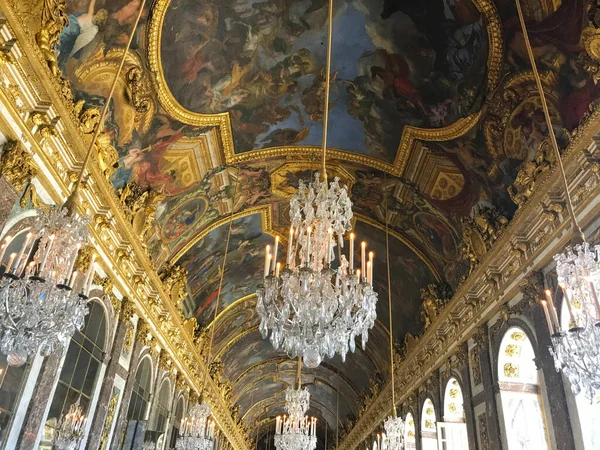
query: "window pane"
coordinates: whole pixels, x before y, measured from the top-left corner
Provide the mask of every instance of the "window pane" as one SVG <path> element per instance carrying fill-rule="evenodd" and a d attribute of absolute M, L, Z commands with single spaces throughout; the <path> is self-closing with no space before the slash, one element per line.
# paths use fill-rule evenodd
<path fill-rule="evenodd" d="M 82 391 L 86 396 L 91 396 L 94 385 L 100 364 L 98 360 L 92 359 L 89 365 L 86 376 Z"/>
<path fill-rule="evenodd" d="M 91 355 L 85 351 L 81 351 L 79 357 L 75 370 L 72 382 L 72 387 L 81 391 L 91 357 Z"/>
<path fill-rule="evenodd" d="M 62 413 L 63 403 L 66 397 L 68 389 L 68 386 L 60 382 L 59 382 L 55 391 L 49 414 L 47 419 L 51 419 L 53 418 L 58 419 Z"/>
<path fill-rule="evenodd" d="M 70 342 L 68 350 L 64 362 L 60 377 L 60 380 L 65 382 L 70 383 L 80 348 L 75 342 Z"/>

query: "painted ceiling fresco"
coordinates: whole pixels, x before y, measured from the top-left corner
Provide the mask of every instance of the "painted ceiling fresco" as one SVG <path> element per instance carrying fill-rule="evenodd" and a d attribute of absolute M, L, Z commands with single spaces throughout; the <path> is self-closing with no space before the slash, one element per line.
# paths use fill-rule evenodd
<path fill-rule="evenodd" d="M 209 114 L 228 112 L 231 119 L 235 148 L 239 152 L 262 148 L 296 145 L 320 145 L 322 131 L 327 2 L 318 0 L 260 2 L 223 0 L 211 1 L 175 0 L 170 3 L 164 19 L 161 47 L 162 64 L 170 91 L 184 108 L 198 113 Z M 334 12 L 332 66 L 333 73 L 330 146 L 393 161 L 405 126 L 436 128 L 448 126 L 480 109 L 486 85 L 487 35 L 485 20 L 470 0 L 447 3 L 441 0 L 426 2 L 397 2 L 378 0 L 339 1 Z"/>
<path fill-rule="evenodd" d="M 322 130 L 326 8 L 325 0 L 272 1 L 226 0 L 156 0 L 148 5 L 130 51 L 104 126 L 119 157 L 110 179 L 116 190 L 133 184 L 157 192 L 153 225 L 145 239 L 149 255 L 159 270 L 165 261 L 176 262 L 188 269 L 188 296 L 182 303 L 183 313 L 209 328 L 214 316 L 229 217 L 234 218 L 215 330 L 213 355 L 221 357 L 248 425 L 263 421 L 262 436 L 270 420 L 281 411 L 281 392 L 293 371 L 286 357 L 261 340 L 251 297 L 260 279 L 263 247 L 289 226 L 289 199 L 299 179 L 318 169 L 319 155 L 306 148 L 320 144 Z M 338 175 L 349 187 L 357 218 L 356 230 L 376 252 L 375 286 L 380 295 L 379 320 L 364 351 L 358 350 L 345 361 L 331 360 L 312 373 L 306 372 L 306 382 L 316 398 L 314 413 L 333 427 L 334 391 L 339 386 L 345 418 L 356 416 L 372 371 L 386 371 L 387 326 L 385 256 L 382 227 L 387 217 L 392 235 L 392 264 L 394 301 L 395 339 L 422 331 L 419 290 L 432 282 L 447 282 L 455 289 L 468 268 L 462 257 L 463 221 L 483 206 L 494 208 L 510 219 L 518 207 L 507 192 L 523 165 L 533 161 L 548 135 L 512 0 L 335 0 L 330 131 L 328 173 Z M 584 27 L 600 25 L 583 0 L 529 0 L 524 6 L 535 55 L 547 90 L 554 127 L 562 147 L 600 93 L 580 38 Z M 66 0 L 70 23 L 62 33 L 57 53 L 63 76 L 70 81 L 76 100 L 84 100 L 87 108 L 103 106 L 141 0 Z M 254 384 L 254 395 L 243 388 Z M 263 409 L 248 408 L 259 401 Z"/>

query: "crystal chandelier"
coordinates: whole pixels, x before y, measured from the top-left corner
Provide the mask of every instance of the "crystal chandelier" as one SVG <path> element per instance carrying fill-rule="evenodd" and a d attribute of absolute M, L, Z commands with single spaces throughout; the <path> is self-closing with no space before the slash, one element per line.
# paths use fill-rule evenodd
<path fill-rule="evenodd" d="M 80 398 L 75 403 L 70 406 L 68 414 L 60 419 L 54 445 L 57 450 L 76 450 L 80 445 L 84 435 L 85 425 L 87 419 L 80 404 Z"/>
<path fill-rule="evenodd" d="M 277 260 L 279 241 L 276 237 L 273 255 L 267 246 L 263 284 L 257 289 L 257 311 L 261 319 L 259 329 L 264 339 L 269 335 L 274 348 L 283 348 L 291 358 L 302 356 L 307 367 L 317 367 L 325 355 L 331 358 L 338 351 L 344 361 L 348 350 L 355 351 L 355 337 L 361 336 L 363 349 L 368 338 L 368 331 L 375 324 L 377 296 L 372 287 L 373 267 L 373 252 L 369 253 L 370 260 L 366 261 L 366 243 L 361 244 L 362 260 L 361 268 L 354 272 L 354 234 L 350 233 L 350 249 L 349 260 L 339 251 L 339 263 L 336 269 L 332 268 L 335 246 L 342 247 L 344 233 L 350 229 L 350 221 L 352 217 L 351 204 L 345 188 L 340 188 L 337 177 L 327 189 L 317 173 L 314 182 L 307 186 L 301 181 L 297 193 L 291 200 L 291 216 L 292 226 L 289 237 L 286 267 L 282 269 Z"/>
<path fill-rule="evenodd" d="M 181 436 L 177 439 L 175 449 L 178 450 L 213 450 L 215 434 L 215 422 L 209 419 L 211 412 L 211 408 L 206 402 L 202 402 L 191 407 L 189 411 L 189 416 L 183 419 L 181 423 L 179 432 Z"/>
<path fill-rule="evenodd" d="M 308 389 L 299 387 L 295 390 L 289 385 L 285 393 L 285 408 L 288 414 L 285 416 L 278 416 L 276 419 L 276 427 L 274 439 L 274 443 L 277 450 L 314 450 L 317 444 L 316 431 L 317 418 L 305 416 L 309 406 L 309 399 L 310 395 Z"/>
<path fill-rule="evenodd" d="M 19 252 L 10 255 L 0 282 L 0 321 L 2 325 L 0 343 L 0 351 L 8 356 L 8 363 L 12 365 L 20 365 L 39 350 L 41 355 L 45 357 L 52 353 L 57 346 L 66 344 L 76 330 L 82 330 L 85 317 L 88 312 L 87 299 L 93 276 L 94 261 L 89 266 L 86 274 L 81 274 L 74 269 L 79 249 L 89 240 L 88 220 L 75 214 L 68 214 L 65 208 L 53 208 L 38 215 Z M 7 238 L 0 252 L 0 261 L 4 256 L 4 252 L 11 240 Z M 34 255 L 30 257 L 37 243 L 37 249 Z"/>
<path fill-rule="evenodd" d="M 561 328 L 550 293 L 546 290 L 546 300 L 541 302 L 544 310 L 552 341 L 550 352 L 554 358 L 557 371 L 562 371 L 570 381 L 574 395 L 583 391 L 590 401 L 600 391 L 600 306 L 597 295 L 600 279 L 598 247 L 592 248 L 586 242 L 575 213 L 567 180 L 545 95 L 527 32 L 527 29 L 519 0 L 515 0 L 521 28 L 540 97 L 548 131 L 565 192 L 567 209 L 573 223 L 574 237 L 574 245 L 566 248 L 564 252 L 554 256 L 559 285 L 563 292 L 570 319 L 569 330 L 565 332 Z"/>
<path fill-rule="evenodd" d="M 600 390 L 600 304 L 598 300 L 597 290 L 600 285 L 600 260 L 599 256 L 600 246 L 592 247 L 585 242 L 566 249 L 564 253 L 555 255 L 556 267 L 559 285 L 562 291 L 569 315 L 569 325 L 567 330 L 562 329 L 550 291 L 545 290 L 546 298 L 542 303 L 552 342 L 550 352 L 554 358 L 556 370 L 564 373 L 570 381 L 575 396 L 583 391 L 585 395 L 591 402 Z"/>
<path fill-rule="evenodd" d="M 39 209 L 34 225 L 19 252 L 11 254 L 0 276 L 0 351 L 7 355 L 8 364 L 20 365 L 26 362 L 28 356 L 34 355 L 39 349 L 42 356 L 50 355 L 59 344 L 67 343 L 75 331 L 82 329 L 87 311 L 87 297 L 93 278 L 94 261 L 90 265 L 85 276 L 76 270 L 75 263 L 80 249 L 89 242 L 89 219 L 77 214 L 79 194 L 88 165 L 103 127 L 104 121 L 144 8 L 145 0 L 142 0 L 135 22 L 111 86 L 110 92 L 104 104 L 73 190 L 63 205 L 52 207 L 47 211 Z M 0 264 L 10 243 L 9 237 L 0 248 Z M 38 245 L 32 259 L 29 257 Z"/>
<path fill-rule="evenodd" d="M 385 432 L 383 436 L 383 448 L 387 450 L 402 450 L 404 447 L 404 431 L 405 425 L 403 420 L 399 417 L 394 414 L 394 416 L 390 416 L 385 420 L 384 425 Z"/>

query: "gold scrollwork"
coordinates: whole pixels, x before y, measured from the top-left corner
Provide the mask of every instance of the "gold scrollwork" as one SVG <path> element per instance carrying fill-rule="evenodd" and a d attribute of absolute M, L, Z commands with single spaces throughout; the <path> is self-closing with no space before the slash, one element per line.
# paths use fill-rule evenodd
<path fill-rule="evenodd" d="M 34 164 L 32 156 L 23 145 L 16 141 L 8 141 L 3 145 L 0 160 L 0 175 L 4 176 L 13 187 L 18 191 L 22 191 L 26 184 L 36 177 L 38 170 Z"/>
<path fill-rule="evenodd" d="M 107 415 L 106 418 L 101 436 L 99 450 L 105 450 L 107 446 L 109 439 L 110 433 L 116 413 L 116 407 L 118 402 L 119 396 L 119 391 L 117 391 L 111 398 L 108 405 Z"/>

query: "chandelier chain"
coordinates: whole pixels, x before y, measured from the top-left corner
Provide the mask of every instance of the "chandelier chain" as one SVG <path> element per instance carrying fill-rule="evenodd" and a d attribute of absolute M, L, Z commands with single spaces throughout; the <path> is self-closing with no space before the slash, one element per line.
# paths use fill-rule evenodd
<path fill-rule="evenodd" d="M 239 183 L 239 166 L 236 180 L 235 187 L 232 199 L 231 211 L 230 214 L 225 248 L 221 270 L 217 295 L 215 302 L 215 307 L 212 324 L 207 355 L 207 363 L 210 360 L 216 325 L 216 321 L 218 314 L 218 309 L 221 295 L 222 287 L 227 259 L 232 228 L 234 212 Z"/>
<path fill-rule="evenodd" d="M 552 126 L 552 122 L 545 94 L 531 45 L 528 34 L 520 2 L 520 0 L 515 0 L 516 5 L 523 36 L 539 93 L 545 118 L 553 149 L 556 155 L 556 159 L 564 186 L 568 210 L 574 225 L 574 231 L 581 240 L 585 241 L 584 235 L 581 229 L 575 213 L 570 192 L 566 175 L 554 130 Z"/>
<path fill-rule="evenodd" d="M 392 408 L 393 416 L 396 417 L 395 389 L 394 370 L 393 345 L 393 330 L 392 307 L 391 280 L 390 269 L 389 233 L 388 214 L 388 197 L 384 190 L 385 224 L 386 246 L 387 285 L 388 291 L 389 324 L 389 342 L 390 364 L 391 383 L 392 391 Z M 386 188 L 387 180 L 387 175 L 384 171 L 384 189 Z"/>
<path fill-rule="evenodd" d="M 103 129 L 105 118 L 116 88 L 120 75 L 122 71 L 130 48 L 140 21 L 145 6 L 146 0 L 141 0 L 140 7 L 134 23 L 128 40 L 110 88 L 108 96 L 101 110 L 100 114 L 99 121 L 93 134 L 75 185 L 72 192 L 71 197 L 75 196 L 80 188 L 83 178 L 97 139 Z"/>
<path fill-rule="evenodd" d="M 329 119 L 329 104 L 331 75 L 331 61 L 332 45 L 333 23 L 333 0 L 328 0 L 328 35 L 327 52 L 325 74 L 325 87 L 324 110 L 324 120 L 323 129 L 322 148 L 323 152 L 322 157 L 322 169 L 326 189 L 328 184 L 327 181 L 326 161 L 327 147 L 328 123 Z"/>

